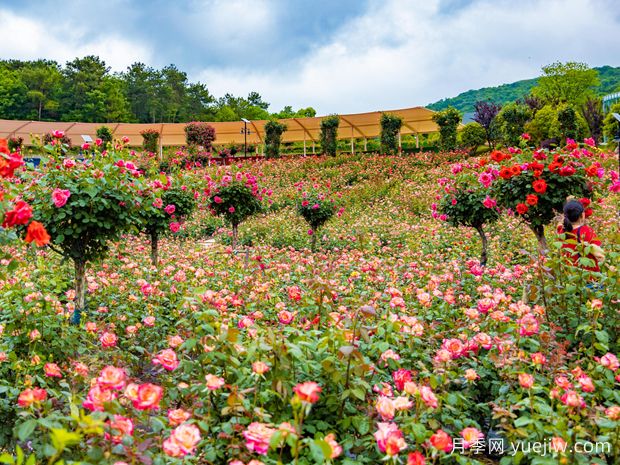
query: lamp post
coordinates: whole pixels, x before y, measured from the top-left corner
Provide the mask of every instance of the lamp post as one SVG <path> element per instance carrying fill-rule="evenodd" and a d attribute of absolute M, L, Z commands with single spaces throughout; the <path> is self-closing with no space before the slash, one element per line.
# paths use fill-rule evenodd
<path fill-rule="evenodd" d="M 247 125 L 250 121 L 244 118 L 240 118 L 244 123 L 244 127 L 245 128 L 241 129 L 241 133 L 244 134 L 244 157 L 247 157 L 247 135 L 252 133 L 248 130 Z"/>

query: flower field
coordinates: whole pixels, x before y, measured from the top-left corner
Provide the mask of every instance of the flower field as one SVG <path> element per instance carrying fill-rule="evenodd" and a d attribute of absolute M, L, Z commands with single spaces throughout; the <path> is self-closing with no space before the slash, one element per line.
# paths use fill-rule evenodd
<path fill-rule="evenodd" d="M 404 463 L 409 464 L 620 464 L 620 262 L 617 158 L 593 148 L 570 147 L 560 154 L 517 149 L 481 159 L 458 153 L 424 153 L 405 157 L 365 155 L 278 160 L 159 173 L 154 164 L 142 166 L 138 156 L 121 146 L 91 164 L 52 158 L 42 172 L 16 167 L 15 199 L 24 197 L 52 238 L 48 247 L 23 244 L 14 237 L 5 244 L 0 301 L 0 444 L 0 463 L 165 464 L 181 463 L 247 465 Z M 576 196 L 588 195 L 589 223 L 603 242 L 606 258 L 598 273 L 568 264 L 555 229 L 558 221 L 536 212 L 562 202 L 561 193 L 577 185 L 569 175 L 588 179 Z M 456 191 L 464 184 L 466 194 L 482 193 L 475 205 L 498 213 L 484 218 L 489 251 L 486 266 L 480 265 L 480 238 L 475 225 L 458 226 Z M 116 234 L 110 225 L 130 219 L 133 189 L 139 190 L 141 211 L 153 227 L 126 228 Z M 102 193 L 114 182 L 123 187 L 114 198 Z M 196 207 L 181 209 L 183 193 L 196 200 Z M 73 278 L 85 253 L 83 282 Z M 85 297 L 81 315 L 76 313 L 82 284 Z M 527 449 L 533 443 L 545 444 L 545 453 Z M 538 255 L 543 230 L 548 252 Z"/>

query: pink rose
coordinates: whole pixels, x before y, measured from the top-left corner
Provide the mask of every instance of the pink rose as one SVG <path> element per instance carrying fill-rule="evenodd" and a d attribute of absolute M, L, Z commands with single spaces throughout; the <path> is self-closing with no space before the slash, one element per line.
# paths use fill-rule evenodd
<path fill-rule="evenodd" d="M 53 192 L 52 194 L 52 198 L 54 205 L 58 208 L 60 208 L 66 204 L 71 194 L 69 190 L 64 189 L 66 190 L 56 188 Z"/>

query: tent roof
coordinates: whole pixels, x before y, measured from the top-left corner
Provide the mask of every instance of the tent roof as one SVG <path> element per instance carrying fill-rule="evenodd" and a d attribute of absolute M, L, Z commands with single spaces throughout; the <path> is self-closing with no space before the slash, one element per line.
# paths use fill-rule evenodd
<path fill-rule="evenodd" d="M 95 139 L 97 128 L 104 125 L 110 128 L 116 137 L 128 136 L 130 145 L 142 145 L 142 139 L 140 132 L 151 128 L 161 133 L 161 143 L 165 146 L 185 145 L 185 123 L 162 123 L 152 124 L 52 122 L 0 120 L 0 137 L 22 137 L 27 144 L 33 136 L 38 136 L 57 130 L 63 130 L 75 146 L 83 143 L 81 135 L 88 135 Z M 382 111 L 340 115 L 338 139 L 363 138 L 374 138 L 380 135 L 380 120 Z M 437 126 L 432 120 L 433 111 L 421 107 L 386 111 L 404 118 L 401 134 L 422 134 L 438 131 Z M 321 116 L 312 118 L 294 118 L 278 120 L 287 125 L 287 131 L 282 134 L 282 142 L 294 142 L 298 141 L 319 142 Z M 216 130 L 216 144 L 242 144 L 244 140 L 244 122 L 209 122 Z M 263 143 L 265 119 L 248 122 L 248 131 L 247 142 L 254 144 Z"/>

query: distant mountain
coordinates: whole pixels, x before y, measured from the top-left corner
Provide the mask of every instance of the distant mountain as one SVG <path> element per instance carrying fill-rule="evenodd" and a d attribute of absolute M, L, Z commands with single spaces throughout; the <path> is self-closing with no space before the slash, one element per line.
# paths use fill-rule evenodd
<path fill-rule="evenodd" d="M 488 87 L 464 92 L 455 97 L 441 100 L 426 106 L 433 110 L 442 110 L 451 105 L 463 113 L 469 113 L 474 111 L 474 104 L 478 101 L 483 100 L 487 100 L 503 104 L 526 96 L 537 83 L 538 78 L 522 80 L 510 84 L 506 84 L 494 87 Z M 602 96 L 620 90 L 620 67 L 603 66 L 595 68 L 599 73 L 599 77 L 601 84 L 596 90 L 597 94 Z"/>

